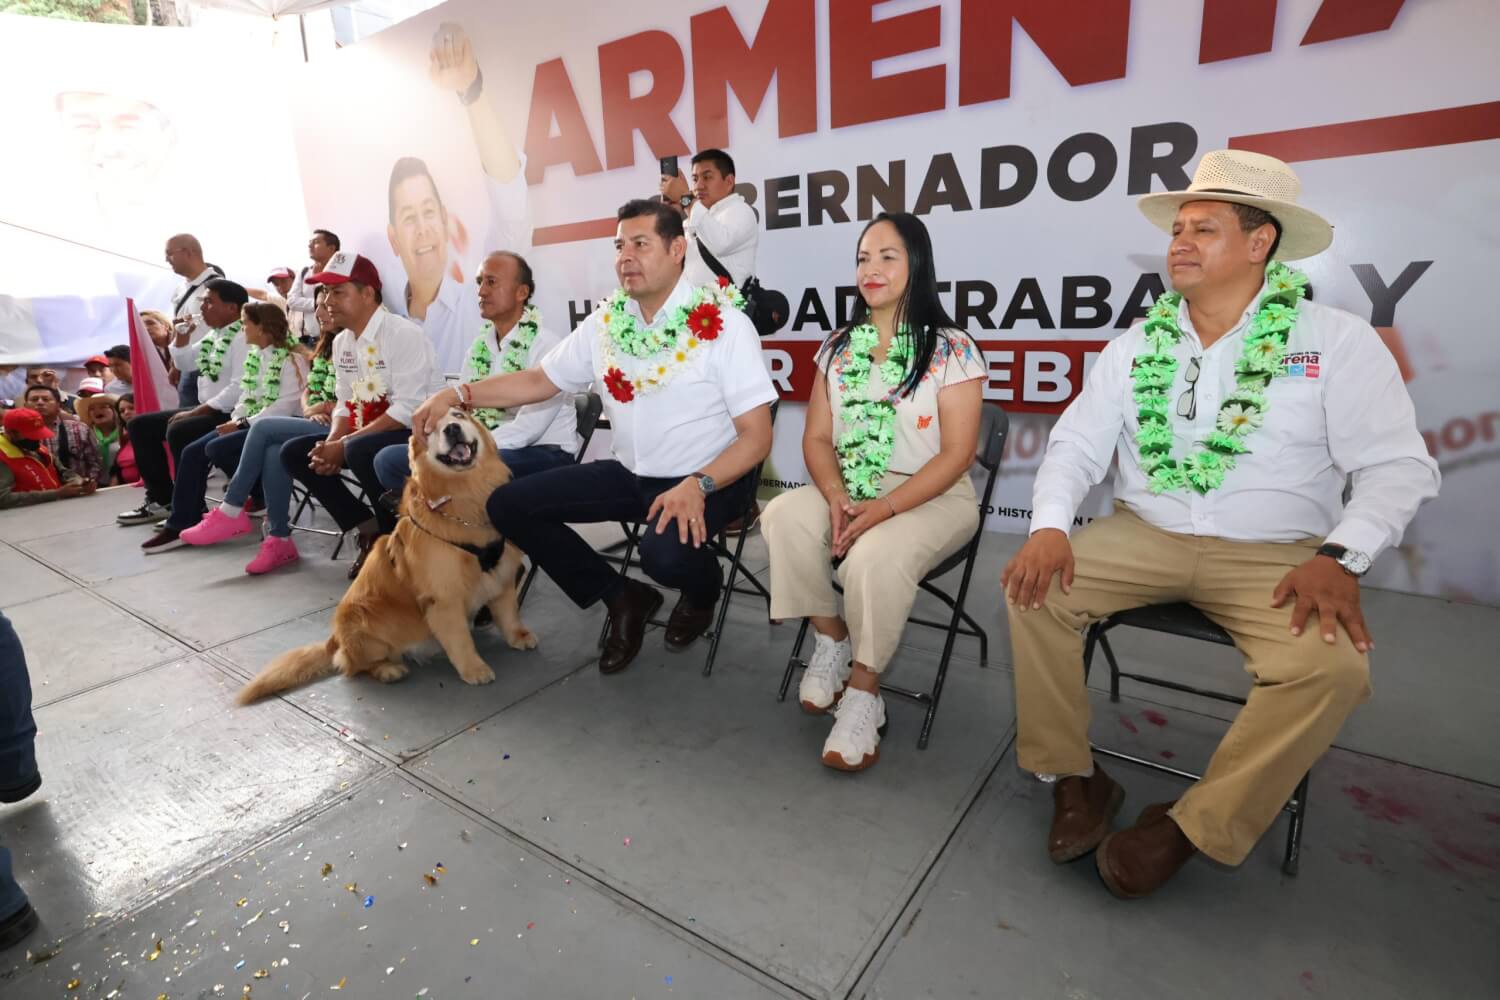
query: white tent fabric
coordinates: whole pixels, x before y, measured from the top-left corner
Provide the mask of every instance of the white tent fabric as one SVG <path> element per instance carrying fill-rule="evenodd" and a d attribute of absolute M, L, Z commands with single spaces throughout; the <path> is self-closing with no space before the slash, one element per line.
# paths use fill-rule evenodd
<path fill-rule="evenodd" d="M 195 7 L 210 7 L 238 13 L 265 16 L 275 18 L 308 13 L 333 7 L 346 5 L 351 0 L 191 0 Z"/>

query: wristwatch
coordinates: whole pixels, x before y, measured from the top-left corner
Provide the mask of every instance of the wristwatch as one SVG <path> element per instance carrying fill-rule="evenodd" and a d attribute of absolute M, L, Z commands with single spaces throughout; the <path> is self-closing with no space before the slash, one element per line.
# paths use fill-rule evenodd
<path fill-rule="evenodd" d="M 695 199 L 692 194 L 684 194 L 678 198 L 680 207 L 685 211 L 690 209 Z"/>
<path fill-rule="evenodd" d="M 704 497 L 716 492 L 717 486 L 713 478 L 707 475 L 699 475 L 696 480 L 698 486 Z"/>
<path fill-rule="evenodd" d="M 1370 556 L 1364 553 L 1348 549 L 1344 546 L 1333 543 L 1326 543 L 1317 549 L 1317 554 L 1333 558 L 1349 574 L 1356 577 L 1361 577 L 1371 568 L 1372 560 Z"/>
<path fill-rule="evenodd" d="M 243 430 L 248 428 L 250 425 L 250 420 L 246 417 L 242 417 L 237 419 L 236 423 L 239 428 Z"/>

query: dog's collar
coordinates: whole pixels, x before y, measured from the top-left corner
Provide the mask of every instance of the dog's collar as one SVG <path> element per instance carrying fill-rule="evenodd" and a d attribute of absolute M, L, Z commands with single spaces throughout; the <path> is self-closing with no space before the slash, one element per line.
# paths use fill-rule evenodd
<path fill-rule="evenodd" d="M 407 517 L 411 524 L 425 533 L 456 548 L 462 549 L 476 558 L 483 573 L 489 573 L 497 567 L 504 553 L 505 540 L 503 538 L 483 547 L 442 538 L 425 527 L 415 519 Z"/>
<path fill-rule="evenodd" d="M 439 516 L 456 522 L 466 527 L 473 528 L 490 528 L 488 522 L 477 524 L 468 521 L 455 515 L 446 512 L 440 509 L 450 502 L 451 496 L 446 495 L 434 500 L 427 498 L 413 482 L 411 487 L 413 494 L 422 501 L 429 511 Z"/>

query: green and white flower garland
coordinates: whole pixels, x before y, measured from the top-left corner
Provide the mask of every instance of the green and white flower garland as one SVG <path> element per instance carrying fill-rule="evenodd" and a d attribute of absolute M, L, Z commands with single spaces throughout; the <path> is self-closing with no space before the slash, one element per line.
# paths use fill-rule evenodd
<path fill-rule="evenodd" d="M 524 310 L 515 328 L 509 336 L 501 357 L 500 374 L 510 374 L 525 370 L 530 350 L 538 333 L 541 320 L 540 314 L 536 307 L 528 305 Z M 473 371 L 475 380 L 492 375 L 493 357 L 488 347 L 488 331 L 475 340 L 466 365 Z M 493 408 L 476 408 L 471 414 L 488 429 L 493 430 L 500 426 L 508 417 L 506 411 Z"/>
<path fill-rule="evenodd" d="M 331 359 L 319 356 L 314 358 L 308 377 L 308 400 L 311 406 L 336 401 L 336 376 Z"/>
<path fill-rule="evenodd" d="M 865 324 L 851 329 L 847 346 L 835 365 L 840 386 L 840 417 L 844 430 L 835 443 L 844 483 L 851 500 L 862 501 L 875 499 L 889 467 L 894 447 L 896 406 L 899 400 L 900 386 L 905 377 L 914 352 L 914 339 L 905 328 L 892 338 L 885 361 L 880 364 L 880 374 L 887 391 L 877 399 L 868 395 L 869 376 L 874 364 L 872 355 L 879 342 L 879 331 L 873 324 Z"/>
<path fill-rule="evenodd" d="M 222 370 L 225 355 L 234 339 L 241 332 L 241 322 L 237 320 L 224 328 L 211 330 L 199 342 L 196 358 L 197 370 L 212 381 L 217 381 Z"/>
<path fill-rule="evenodd" d="M 1176 292 L 1161 296 L 1155 302 L 1144 325 L 1145 348 L 1135 357 L 1132 372 L 1139 427 L 1135 435 L 1141 464 L 1150 491 L 1157 494 L 1190 488 L 1203 495 L 1222 486 L 1226 473 L 1235 467 L 1235 457 L 1250 450 L 1245 440 L 1262 425 L 1267 407 L 1264 391 L 1281 370 L 1288 340 L 1296 321 L 1298 305 L 1305 295 L 1306 275 L 1277 262 L 1267 269 L 1267 288 L 1245 334 L 1242 350 L 1235 366 L 1236 389 L 1220 404 L 1213 431 L 1184 457 L 1173 457 L 1174 435 L 1172 405 L 1168 392 L 1174 387 L 1178 363 L 1173 350 L 1184 336 L 1177 322 L 1182 296 Z"/>
<path fill-rule="evenodd" d="M 290 352 L 286 347 L 264 349 L 251 346 L 247 351 L 240 384 L 246 417 L 253 417 L 280 398 L 281 378 L 285 362 Z"/>
<path fill-rule="evenodd" d="M 628 293 L 619 288 L 599 306 L 602 369 L 601 380 L 613 398 L 624 405 L 631 402 L 635 396 L 659 391 L 687 366 L 703 344 L 717 338 L 724 328 L 723 311 L 727 309 L 743 310 L 744 298 L 734 285 L 722 283 L 697 288 L 686 304 L 677 306 L 659 327 L 643 329 L 628 309 Z M 633 373 L 626 371 L 621 354 L 634 359 Z"/>

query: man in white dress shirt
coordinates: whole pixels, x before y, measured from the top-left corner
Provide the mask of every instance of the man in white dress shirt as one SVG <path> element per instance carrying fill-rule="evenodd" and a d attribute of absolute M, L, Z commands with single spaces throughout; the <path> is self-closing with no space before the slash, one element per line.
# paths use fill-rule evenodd
<path fill-rule="evenodd" d="M 202 306 L 209 281 L 224 277 L 223 271 L 216 266 L 205 263 L 201 243 L 191 233 L 171 236 L 166 244 L 164 256 L 171 269 L 185 281 L 173 295 L 174 331 L 173 346 L 181 348 L 193 347 L 210 329 L 202 318 Z M 196 371 L 177 369 L 178 375 L 177 386 L 180 404 L 186 408 L 198 404 Z"/>
<path fill-rule="evenodd" d="M 684 272 L 689 283 L 695 287 L 713 283 L 718 276 L 702 254 L 705 248 L 719 261 L 737 288 L 755 274 L 759 226 L 754 210 L 735 190 L 736 179 L 734 160 L 721 149 L 706 149 L 691 159 L 691 187 L 681 175 L 662 178 L 662 194 L 668 202 L 680 208 L 685 215 L 684 228 L 688 243 Z"/>
<path fill-rule="evenodd" d="M 127 428 L 146 495 L 140 507 L 117 514 L 117 523 L 128 526 L 165 519 L 173 496 L 173 478 L 167 455 L 169 450 L 174 462 L 180 461 L 184 448 L 227 420 L 238 399 L 247 345 L 242 334 L 240 314 L 249 297 L 246 288 L 228 279 L 214 278 L 206 283 L 198 317 L 203 333 L 188 346 L 179 345 L 176 337 L 169 351 L 185 385 L 191 371 L 195 382 L 195 397 L 204 403 L 136 415 Z"/>
<path fill-rule="evenodd" d="M 408 281 L 404 299 L 405 314 L 420 323 L 433 343 L 441 373 L 457 375 L 481 321 L 475 299 L 467 284 L 470 265 L 461 259 L 450 261 L 450 251 L 462 257 L 469 238 L 450 214 L 424 160 L 410 156 L 399 159 L 392 167 L 388 195 L 388 238 L 391 249 L 400 259 Z M 444 23 L 437 29 L 429 55 L 429 76 L 435 87 L 452 93 L 464 107 L 479 160 L 490 209 L 484 247 L 526 252 L 531 242 L 527 186 L 521 158 L 490 101 L 484 98 L 484 80 L 466 33 L 457 25 Z"/>
<path fill-rule="evenodd" d="M 646 522 L 639 545 L 643 568 L 652 578 L 682 592 L 664 635 L 669 647 L 684 648 L 704 633 L 719 595 L 722 569 L 706 541 L 748 505 L 755 486 L 749 474 L 769 453 L 772 436 L 769 404 L 776 398 L 751 321 L 735 308 L 717 303 L 718 293 L 693 288 L 682 274 L 686 245 L 680 215 L 657 200 L 636 200 L 618 211 L 616 270 L 624 296 L 613 295 L 534 368 L 445 389 L 426 402 L 412 420 L 416 429 L 434 426 L 452 406 L 509 408 L 600 385 L 611 427 L 614 459 L 564 466 L 513 481 L 492 493 L 487 510 L 498 531 L 528 554 L 580 608 L 603 599 L 610 611 L 610 623 L 599 665 L 605 674 L 625 669 L 639 652 L 645 626 L 664 599 L 657 589 L 616 572 L 569 524 L 631 520 Z"/>
<path fill-rule="evenodd" d="M 317 304 L 315 300 L 316 284 L 307 279 L 321 272 L 331 258 L 341 247 L 341 241 L 337 235 L 326 229 L 314 229 L 308 243 L 308 253 L 312 263 L 300 269 L 286 298 L 286 307 L 289 315 L 304 344 L 311 346 L 316 344 L 321 332 L 316 315 Z"/>
<path fill-rule="evenodd" d="M 1242 862 L 1353 709 L 1368 697 L 1371 638 L 1359 608 L 1359 578 L 1383 550 L 1396 543 L 1421 502 L 1436 495 L 1440 476 L 1416 428 L 1414 411 L 1394 360 L 1371 326 L 1355 316 L 1302 298 L 1303 276 L 1268 262 L 1312 257 L 1332 243 L 1332 226 L 1297 202 L 1301 184 L 1284 162 L 1233 149 L 1206 154 L 1188 191 L 1145 195 L 1139 204 L 1148 219 L 1172 235 L 1166 261 L 1176 296 L 1164 296 L 1147 320 L 1109 343 L 1054 430 L 1034 487 L 1031 537 L 1004 571 L 1014 652 L 1020 766 L 1056 783 L 1048 854 L 1060 864 L 1097 849 L 1096 864 L 1109 890 L 1126 899 L 1144 896 L 1168 881 L 1197 851 L 1227 866 Z M 1255 686 L 1201 779 L 1176 801 L 1147 807 L 1132 828 L 1109 832 L 1125 793 L 1092 760 L 1088 738 L 1089 704 L 1082 668 L 1083 630 L 1092 622 L 1128 608 L 1180 601 L 1192 603 L 1227 631 L 1245 656 Z M 1114 457 L 1116 510 L 1068 538 L 1074 516 L 1087 491 L 1105 478 Z"/>
<path fill-rule="evenodd" d="M 336 401 L 328 432 L 289 439 L 282 447 L 281 460 L 286 470 L 312 493 L 344 532 L 357 530 L 358 554 L 348 576 L 355 579 L 377 537 L 394 529 L 395 517 L 378 503 L 372 509 L 354 497 L 340 474 L 345 467 L 352 471 L 367 497 L 373 501 L 381 492 L 374 468 L 375 455 L 391 444 L 403 445 L 410 439 L 412 413 L 441 382 L 430 341 L 416 323 L 393 314 L 382 306 L 381 278 L 371 260 L 349 251 L 338 251 L 323 270 L 309 280 L 329 286 L 325 307 L 341 329 L 332 346 Z"/>
<path fill-rule="evenodd" d="M 483 326 L 462 366 L 462 379 L 469 383 L 495 374 L 535 367 L 562 338 L 541 321 L 530 323 L 526 319 L 536 287 L 532 270 L 526 259 L 509 251 L 497 251 L 485 257 L 476 276 L 476 290 Z M 571 395 L 560 393 L 548 400 L 523 406 L 514 411 L 490 410 L 476 414 L 489 429 L 514 479 L 573 462 L 579 447 L 576 414 Z M 410 474 L 408 446 L 394 445 L 383 449 L 375 459 L 375 471 L 385 491 L 399 494 Z"/>

